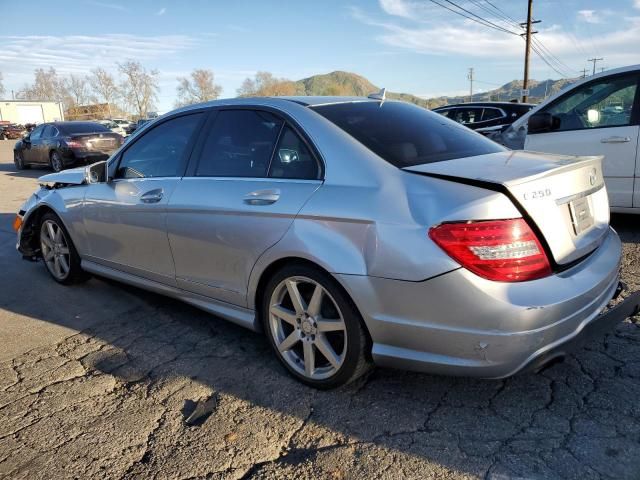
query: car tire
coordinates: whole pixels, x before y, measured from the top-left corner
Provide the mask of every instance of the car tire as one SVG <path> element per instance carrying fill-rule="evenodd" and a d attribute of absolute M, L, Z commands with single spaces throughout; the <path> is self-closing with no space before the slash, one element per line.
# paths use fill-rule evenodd
<path fill-rule="evenodd" d="M 24 163 L 24 159 L 22 153 L 20 152 L 14 151 L 14 163 L 17 170 L 22 170 L 30 168 L 30 166 Z"/>
<path fill-rule="evenodd" d="M 52 212 L 48 212 L 42 216 L 40 223 L 38 237 L 42 259 L 48 272 L 55 281 L 64 285 L 68 285 L 85 281 L 89 278 L 88 274 L 82 270 L 80 258 L 68 232 L 59 217 Z"/>
<path fill-rule="evenodd" d="M 54 151 L 50 153 L 50 166 L 54 172 L 59 172 L 63 170 L 64 168 L 64 164 L 61 156 L 58 151 Z"/>
<path fill-rule="evenodd" d="M 264 290 L 261 308 L 262 322 L 270 344 L 279 360 L 292 375 L 305 384 L 320 389 L 328 389 L 351 383 L 372 368 L 371 353 L 371 343 L 359 313 L 347 294 L 330 275 L 319 269 L 301 264 L 287 266 L 276 272 L 269 280 Z"/>

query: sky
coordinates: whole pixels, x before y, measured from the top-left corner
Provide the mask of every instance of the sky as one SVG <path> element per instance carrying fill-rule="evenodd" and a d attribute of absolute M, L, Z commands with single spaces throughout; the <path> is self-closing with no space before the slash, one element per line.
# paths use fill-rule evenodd
<path fill-rule="evenodd" d="M 185 76 L 195 68 L 211 69 L 222 88 L 222 97 L 234 97 L 243 79 L 263 70 L 293 80 L 337 70 L 359 73 L 376 85 L 395 92 L 410 93 L 424 97 L 465 94 L 469 92 L 468 68 L 475 68 L 475 91 L 489 90 L 523 76 L 524 41 L 518 36 L 481 25 L 434 4 L 438 3 L 455 9 L 448 0 L 407 0 L 223 1 L 187 0 L 177 1 L 125 0 L 29 1 L 27 5 L 11 0 L 0 0 L 0 67 L 8 97 L 33 79 L 33 69 L 53 67 L 61 74 L 86 74 L 99 66 L 116 73 L 118 61 L 135 60 L 159 72 L 159 112 L 172 109 L 176 95 L 177 77 Z M 541 79 L 581 76 L 583 67 L 592 72 L 588 58 L 604 58 L 596 67 L 612 68 L 640 63 L 640 0 L 534 0 L 537 48 L 544 51 L 554 70 L 533 53 L 530 78 Z M 527 0 L 451 0 L 456 4 L 500 27 L 515 33 L 516 23 L 526 19 Z M 499 8 L 502 18 L 491 6 Z"/>

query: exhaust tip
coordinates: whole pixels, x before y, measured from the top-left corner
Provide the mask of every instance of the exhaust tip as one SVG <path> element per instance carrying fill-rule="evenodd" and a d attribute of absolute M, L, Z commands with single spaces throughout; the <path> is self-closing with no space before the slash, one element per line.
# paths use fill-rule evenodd
<path fill-rule="evenodd" d="M 535 370 L 536 373 L 541 373 L 547 370 L 557 364 L 563 363 L 566 357 L 565 354 L 558 354 L 547 359 L 537 368 Z"/>

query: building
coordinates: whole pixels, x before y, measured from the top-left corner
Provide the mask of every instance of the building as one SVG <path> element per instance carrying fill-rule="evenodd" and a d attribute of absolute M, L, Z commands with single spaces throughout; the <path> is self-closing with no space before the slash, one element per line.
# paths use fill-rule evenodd
<path fill-rule="evenodd" d="M 23 125 L 28 124 L 38 124 L 46 122 L 61 121 L 65 120 L 62 102 L 46 101 L 8 100 L 0 100 L 0 121 L 14 123 Z"/>

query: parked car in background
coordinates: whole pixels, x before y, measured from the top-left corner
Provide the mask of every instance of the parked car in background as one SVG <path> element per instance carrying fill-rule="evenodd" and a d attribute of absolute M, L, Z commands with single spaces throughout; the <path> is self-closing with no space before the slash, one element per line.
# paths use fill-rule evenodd
<path fill-rule="evenodd" d="M 113 119 L 109 119 L 123 128 L 125 128 L 131 124 L 134 123 L 129 120 L 122 118 L 111 118 Z"/>
<path fill-rule="evenodd" d="M 0 124 L 0 140 L 10 140 L 22 138 L 22 136 L 27 132 L 23 126 L 16 124 L 8 123 L 6 124 Z"/>
<path fill-rule="evenodd" d="M 121 135 L 124 137 L 126 134 L 125 128 L 115 122 L 111 120 L 97 120 L 96 122 L 104 126 L 112 131 Z"/>
<path fill-rule="evenodd" d="M 525 103 L 501 102 L 472 102 L 445 106 L 433 109 L 433 111 L 443 115 L 474 130 L 487 136 L 491 136 L 498 132 L 504 131 L 513 122 L 532 109 L 536 105 Z"/>
<path fill-rule="evenodd" d="M 35 128 L 14 146 L 14 162 L 17 169 L 28 168 L 33 165 L 50 166 L 54 171 L 58 172 L 69 166 L 79 163 L 87 164 L 107 159 L 111 153 L 123 144 L 122 136 L 95 122 L 70 121 L 64 122 L 43 123 Z"/>
<path fill-rule="evenodd" d="M 151 121 L 153 119 L 140 119 L 136 122 L 131 124 L 125 130 L 128 136 L 134 132 L 143 125 Z"/>
<path fill-rule="evenodd" d="M 640 131 L 640 64 L 604 72 L 580 81 L 552 97 L 515 122 L 496 139 L 510 148 L 562 154 L 604 155 L 603 169 L 612 212 L 640 213 L 640 153 L 637 148 Z"/>
<path fill-rule="evenodd" d="M 536 369 L 565 355 L 575 343 L 632 315 L 638 307 L 639 295 L 634 293 L 603 315 L 601 310 L 619 293 L 620 239 L 609 226 L 609 213 L 599 157 L 559 156 L 512 151 L 426 109 L 405 102 L 386 101 L 380 93 L 374 97 L 283 97 L 225 100 L 186 107 L 158 119 L 129 140 L 107 161 L 39 178 L 42 187 L 21 208 L 15 220 L 19 249 L 26 258 L 42 258 L 51 277 L 62 285 L 76 282 L 93 273 L 175 297 L 251 329 L 265 332 L 276 356 L 293 376 L 314 387 L 331 388 L 361 377 L 373 363 L 441 374 L 502 378 L 526 369 Z M 580 211 L 580 223 L 571 220 L 572 210 Z"/>

